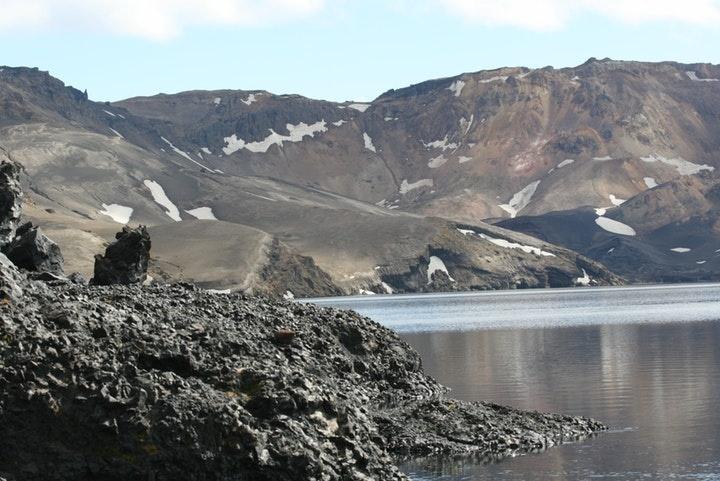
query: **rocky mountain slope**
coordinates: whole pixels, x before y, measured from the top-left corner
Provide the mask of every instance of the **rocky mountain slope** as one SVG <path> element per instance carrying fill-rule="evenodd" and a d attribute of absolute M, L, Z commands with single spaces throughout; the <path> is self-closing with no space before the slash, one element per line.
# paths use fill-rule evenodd
<path fill-rule="evenodd" d="M 631 280 L 639 282 L 688 282 L 720 279 L 720 175 L 706 173 L 699 175 L 685 176 L 643 192 L 616 207 L 604 209 L 581 209 L 553 212 L 537 216 L 523 216 L 500 222 L 501 226 L 523 232 L 585 254 Z"/>
<path fill-rule="evenodd" d="M 622 282 L 603 267 L 572 252 L 482 223 L 430 217 L 374 197 L 389 190 L 384 183 L 416 195 L 426 183 L 408 178 L 396 181 L 369 133 L 359 132 L 358 139 L 342 133 L 373 117 L 367 105 L 320 102 L 293 96 L 275 96 L 265 92 L 198 92 L 131 100 L 112 105 L 93 102 L 83 93 L 36 69 L 4 68 L 0 71 L 0 142 L 7 156 L 23 165 L 27 196 L 25 215 L 39 225 L 63 248 L 68 271 L 90 272 L 93 257 L 124 223 L 149 225 L 154 244 L 151 271 L 155 278 L 194 280 L 206 287 L 299 296 L 365 292 L 394 292 L 586 285 Z"/>

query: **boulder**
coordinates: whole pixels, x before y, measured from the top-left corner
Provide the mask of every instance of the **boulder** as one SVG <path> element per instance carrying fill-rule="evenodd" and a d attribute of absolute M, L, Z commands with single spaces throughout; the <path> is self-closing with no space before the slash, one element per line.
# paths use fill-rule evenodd
<path fill-rule="evenodd" d="M 0 302 L 16 301 L 23 293 L 20 285 L 22 277 L 13 263 L 4 255 L 0 252 Z"/>
<path fill-rule="evenodd" d="M 94 276 L 90 283 L 97 285 L 111 285 L 118 284 L 125 285 L 143 283 L 147 278 L 147 272 L 151 242 L 149 234 L 144 226 L 133 229 L 126 226 L 116 234 L 116 241 L 108 246 L 104 255 L 95 255 Z"/>
<path fill-rule="evenodd" d="M 3 249 L 8 258 L 18 267 L 33 272 L 41 272 L 62 275 L 64 272 L 64 260 L 60 249 L 58 245 L 43 234 L 39 227 L 34 226 L 29 222 L 17 229 L 15 238 Z"/>
<path fill-rule="evenodd" d="M 22 190 L 20 183 L 20 166 L 9 160 L 0 148 L 0 249 L 14 239 L 16 230 L 19 222 L 21 212 Z"/>

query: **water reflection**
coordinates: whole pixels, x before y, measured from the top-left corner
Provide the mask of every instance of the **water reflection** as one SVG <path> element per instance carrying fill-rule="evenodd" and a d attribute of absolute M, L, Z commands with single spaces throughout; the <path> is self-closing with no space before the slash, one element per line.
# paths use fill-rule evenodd
<path fill-rule="evenodd" d="M 467 461 L 423 460 L 407 464 L 405 468 L 418 479 L 478 480 L 493 479 L 534 480 L 635 479 L 720 479 L 720 422 L 716 419 L 720 391 L 719 347 L 720 324 L 713 322 L 696 323 L 584 326 L 564 328 L 406 334 L 404 337 L 422 354 L 427 372 L 453 389 L 453 396 L 469 400 L 489 400 L 522 408 L 592 416 L 611 424 L 615 431 L 590 440 L 553 449 L 541 455 L 524 456 L 496 464 L 484 465 Z"/>

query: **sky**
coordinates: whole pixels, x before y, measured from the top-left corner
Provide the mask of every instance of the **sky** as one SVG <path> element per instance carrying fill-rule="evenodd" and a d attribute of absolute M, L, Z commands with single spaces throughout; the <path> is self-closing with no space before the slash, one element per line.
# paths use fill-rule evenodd
<path fill-rule="evenodd" d="M 0 65 L 39 67 L 78 89 L 87 89 L 92 100 L 111 101 L 135 96 L 198 89 L 266 90 L 279 94 L 299 94 L 318 99 L 369 101 L 392 88 L 399 88 L 430 79 L 505 66 L 562 67 L 579 65 L 590 57 L 630 60 L 720 63 L 720 0 L 246 0 L 0 0 Z"/>

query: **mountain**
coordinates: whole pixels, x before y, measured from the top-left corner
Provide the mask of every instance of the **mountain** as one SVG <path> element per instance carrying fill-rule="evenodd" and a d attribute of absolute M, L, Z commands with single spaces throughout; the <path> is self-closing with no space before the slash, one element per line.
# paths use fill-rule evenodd
<path fill-rule="evenodd" d="M 498 224 L 573 249 L 601 262 L 612 270 L 635 282 L 670 282 L 717 281 L 720 277 L 720 174 L 704 173 L 682 177 L 643 192 L 616 207 L 596 211 L 585 208 L 548 213 L 537 216 L 523 216 L 503 221 Z"/>
<path fill-rule="evenodd" d="M 147 224 L 153 239 L 151 274 L 158 279 L 193 280 L 204 286 L 290 296 L 330 295 L 339 293 L 420 291 L 614 284 L 623 282 L 601 265 L 571 251 L 477 221 L 461 222 L 370 200 L 395 186 L 392 173 L 367 131 L 351 141 L 346 132 L 359 129 L 366 105 L 315 101 L 296 96 L 277 96 L 264 92 L 194 92 L 129 100 L 115 104 L 91 102 L 87 95 L 36 69 L 3 67 L 0 71 L 0 143 L 6 156 L 24 166 L 27 197 L 24 212 L 64 249 L 67 270 L 91 273 L 93 257 L 124 223 Z M 407 192 L 422 190 L 415 181 L 398 184 Z"/>
<path fill-rule="evenodd" d="M 260 175 L 314 187 L 378 205 L 470 223 L 520 214 L 537 214 L 584 206 L 605 207 L 614 199 L 627 199 L 653 186 L 685 175 L 716 169 L 720 155 L 720 123 L 717 116 L 720 105 L 720 67 L 707 64 L 647 63 L 592 59 L 576 68 L 552 69 L 505 68 L 441 79 L 387 92 L 369 104 L 337 104 L 263 92 L 214 91 L 136 98 L 116 103 L 112 106 L 142 117 L 158 132 L 144 137 L 144 147 L 152 149 L 168 148 L 161 135 L 198 162 L 201 155 L 211 168 L 238 175 Z M 123 131 L 123 119 L 111 118 Z"/>

